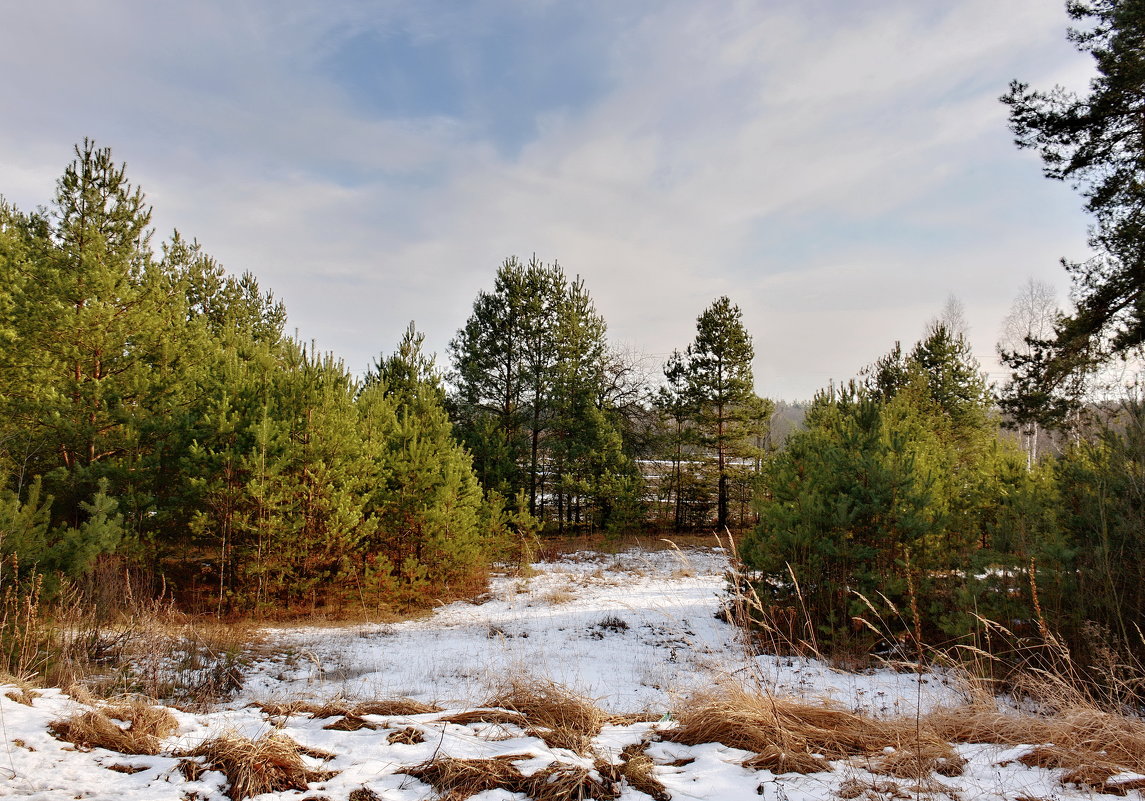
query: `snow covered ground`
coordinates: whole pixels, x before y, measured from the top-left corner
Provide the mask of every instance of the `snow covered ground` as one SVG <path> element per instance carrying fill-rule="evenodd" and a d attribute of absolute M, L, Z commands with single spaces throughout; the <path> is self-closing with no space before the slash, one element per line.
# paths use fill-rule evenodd
<path fill-rule="evenodd" d="M 468 705 L 487 697 L 512 675 L 548 679 L 591 698 L 612 712 L 668 710 L 676 697 L 731 677 L 758 681 L 780 694 L 808 698 L 830 697 L 853 711 L 899 712 L 914 710 L 920 690 L 915 675 L 888 671 L 860 676 L 833 671 L 814 660 L 767 657 L 748 659 L 733 627 L 716 618 L 727 559 L 721 548 L 687 550 L 629 551 L 613 555 L 584 552 L 534 566 L 534 576 L 495 578 L 488 594 L 476 603 L 457 602 L 441 608 L 431 618 L 390 625 L 361 625 L 345 628 L 297 628 L 271 631 L 269 640 L 279 655 L 259 663 L 247 683 L 239 702 L 305 698 L 317 699 L 406 697 L 447 705 Z M 932 676 L 923 678 L 923 706 L 951 698 L 951 690 Z"/>
<path fill-rule="evenodd" d="M 222 709 L 198 715 L 172 710 L 178 730 L 164 739 L 158 756 L 140 756 L 72 745 L 50 734 L 49 724 L 93 708 L 56 690 L 43 691 L 27 705 L 13 688 L 0 688 L 0 796 L 40 799 L 124 799 L 128 801 L 220 801 L 228 797 L 228 778 L 219 770 L 188 771 L 181 755 L 210 739 L 230 733 L 255 740 L 273 734 L 287 736 L 313 755 L 302 757 L 309 767 L 325 774 L 306 788 L 264 794 L 260 799 L 412 801 L 439 797 L 432 786 L 404 772 L 430 759 L 511 757 L 514 770 L 525 776 L 556 767 L 591 770 L 618 760 L 624 747 L 647 740 L 655 775 L 672 798 L 717 801 L 760 798 L 791 801 L 834 798 L 1065 799 L 1093 797 L 1093 790 L 1063 786 L 1058 771 L 1026 767 L 1014 760 L 1031 748 L 962 744 L 957 751 L 967 762 L 964 774 L 921 788 L 869 772 L 869 761 L 839 761 L 829 773 L 779 775 L 741 765 L 752 754 L 716 743 L 681 745 L 654 736 L 674 726 L 669 714 L 685 703 L 689 692 L 731 679 L 810 701 L 826 698 L 843 708 L 886 717 L 959 700 L 958 692 L 939 676 L 883 672 L 859 675 L 839 673 L 811 660 L 746 657 L 733 628 L 715 618 L 726 558 L 717 548 L 578 555 L 536 566 L 531 577 L 500 577 L 479 602 L 450 604 L 424 619 L 395 624 L 272 629 L 265 655 L 249 667 L 243 691 Z M 546 679 L 571 688 L 611 713 L 646 711 L 663 721 L 606 725 L 582 754 L 552 746 L 512 722 L 448 722 L 455 713 L 480 706 L 513 678 Z M 388 699 L 398 697 L 436 703 L 446 711 L 403 716 L 361 715 L 357 730 L 331 729 L 331 718 L 273 710 L 274 702 Z M 473 797 L 479 801 L 523 801 L 525 794 L 495 788 Z M 625 783 L 618 797 L 631 801 L 650 797 Z"/>

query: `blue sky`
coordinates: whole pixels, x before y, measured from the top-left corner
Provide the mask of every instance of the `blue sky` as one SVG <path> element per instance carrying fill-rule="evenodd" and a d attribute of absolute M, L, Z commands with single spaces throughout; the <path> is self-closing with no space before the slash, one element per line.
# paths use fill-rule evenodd
<path fill-rule="evenodd" d="M 740 305 L 756 345 L 757 388 L 771 397 L 805 399 L 831 379 L 846 379 L 899 341 L 913 342 L 952 293 L 963 302 L 975 351 L 988 370 L 1006 310 L 1029 277 L 1053 283 L 1065 304 L 1067 284 L 1057 259 L 1085 257 L 1086 220 L 1071 189 L 1042 179 L 1036 157 L 1013 148 L 999 97 L 1011 79 L 1084 88 L 1091 65 L 1065 42 L 1065 9 L 1046 0 L 694 2 L 508 0 L 308 3 L 276 0 L 184 3 L 50 0 L 8 8 L 0 32 L 0 109 L 0 194 L 25 209 L 47 202 L 75 143 L 87 135 L 111 147 L 152 201 L 160 239 L 177 226 L 233 271 L 249 270 L 287 302 L 291 326 L 361 371 L 378 352 L 391 349 L 412 318 L 440 354 L 505 256 L 534 254 L 584 277 L 618 345 L 646 355 L 649 372 L 693 337 L 695 316 L 724 293 Z"/>

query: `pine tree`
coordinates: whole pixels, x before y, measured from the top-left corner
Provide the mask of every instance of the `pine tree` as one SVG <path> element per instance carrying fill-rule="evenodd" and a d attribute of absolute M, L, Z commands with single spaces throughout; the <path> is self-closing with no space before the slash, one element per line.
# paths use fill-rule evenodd
<path fill-rule="evenodd" d="M 630 494 L 637 475 L 622 447 L 594 452 L 580 441 L 611 442 L 621 436 L 605 385 L 609 358 L 605 325 L 581 279 L 568 280 L 558 264 L 546 265 L 534 258 L 526 265 L 511 257 L 499 268 L 493 292 L 478 295 L 471 318 L 450 345 L 457 391 L 452 403 L 463 441 L 470 447 L 482 485 L 507 497 L 524 490 L 528 498 L 530 515 L 555 518 L 559 531 L 570 525 L 598 525 L 612 503 L 609 494 L 622 484 Z M 588 465 L 603 452 L 608 458 Z M 617 475 L 625 475 L 627 483 L 614 480 Z"/>
<path fill-rule="evenodd" d="M 655 398 L 656 407 L 669 422 L 671 427 L 667 442 L 671 465 L 671 476 L 666 488 L 666 498 L 673 510 L 673 528 L 678 532 L 683 530 L 685 524 L 683 482 L 683 466 L 686 449 L 694 442 L 694 430 L 688 425 L 693 416 L 692 396 L 688 389 L 688 366 L 684 355 L 675 350 L 663 368 L 665 383 L 659 389 Z"/>
<path fill-rule="evenodd" d="M 379 368 L 368 377 L 357 404 L 365 427 L 367 449 L 375 461 L 376 485 L 369 501 L 377 529 L 361 546 L 370 581 L 377 586 L 392 588 L 402 602 L 425 601 L 431 591 L 438 597 L 471 589 L 483 580 L 493 545 L 482 528 L 489 515 L 468 453 L 454 438 L 453 429 L 442 402 L 443 390 L 429 358 L 421 352 L 422 336 L 411 325 L 395 353 L 377 362 Z"/>
<path fill-rule="evenodd" d="M 751 363 L 754 353 L 751 338 L 742 324 L 742 313 L 725 295 L 713 302 L 697 319 L 696 338 L 687 350 L 689 388 L 705 442 L 715 450 L 718 477 L 717 530 L 724 530 L 729 524 L 728 460 L 735 442 L 742 438 L 740 424 L 744 407 L 754 395 Z"/>
<path fill-rule="evenodd" d="M 484 487 L 511 495 L 524 485 L 521 477 L 528 441 L 524 429 L 528 414 L 523 402 L 527 379 L 524 350 L 524 307 L 528 299 L 524 279 L 524 268 L 515 257 L 505 261 L 498 270 L 492 292 L 482 291 L 475 300 L 471 316 L 449 345 L 455 372 L 454 380 L 457 390 L 455 405 L 462 438 L 474 455 Z"/>
<path fill-rule="evenodd" d="M 1092 367 L 1115 355 L 1130 353 L 1145 341 L 1145 138 L 1140 121 L 1145 85 L 1145 4 L 1139 0 L 1067 0 L 1067 12 L 1082 25 L 1069 31 L 1068 37 L 1080 51 L 1092 55 L 1096 69 L 1088 92 L 1078 95 L 1057 87 L 1050 91 L 1036 91 L 1016 80 L 1002 99 L 1009 107 L 1010 123 L 1018 147 L 1035 149 L 1041 157 L 1045 176 L 1071 183 L 1081 194 L 1095 222 L 1090 231 L 1090 243 L 1098 255 L 1080 263 L 1064 263 L 1073 283 L 1076 312 L 1057 321 L 1052 335 L 1036 341 L 1032 354 L 1009 353 L 1006 360 L 1018 373 L 1010 394 L 1011 404 L 1044 422 L 1058 423 L 1073 410 L 1071 384 Z"/>

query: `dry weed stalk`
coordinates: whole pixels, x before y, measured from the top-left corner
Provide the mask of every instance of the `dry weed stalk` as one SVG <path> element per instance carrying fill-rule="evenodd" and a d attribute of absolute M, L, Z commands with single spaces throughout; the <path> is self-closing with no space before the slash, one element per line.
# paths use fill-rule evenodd
<path fill-rule="evenodd" d="M 814 626 L 808 615 L 801 588 L 793 570 L 788 568 L 801 609 L 766 604 L 760 596 L 746 566 L 740 558 L 733 536 L 726 531 L 727 544 L 717 535 L 716 540 L 728 553 L 728 567 L 726 571 L 729 598 L 720 613 L 721 617 L 739 630 L 745 655 L 749 660 L 760 652 L 778 655 L 801 655 L 822 659 Z"/>
<path fill-rule="evenodd" d="M 585 753 L 607 719 L 607 715 L 588 700 L 551 681 L 515 678 L 489 702 L 489 706 L 498 707 L 517 713 L 525 719 L 529 732 L 545 741 L 551 747 L 565 748 L 580 753 Z"/>
<path fill-rule="evenodd" d="M 69 718 L 51 723 L 49 729 L 52 734 L 85 750 L 96 747 L 131 755 L 155 755 L 161 752 L 161 740 L 178 731 L 178 723 L 170 710 L 141 701 L 133 701 L 84 712 Z M 126 726 L 118 725 L 117 720 L 124 721 Z"/>
<path fill-rule="evenodd" d="M 253 740 L 229 734 L 206 741 L 184 756 L 198 759 L 208 767 L 219 770 L 226 775 L 229 783 L 229 797 L 235 801 L 242 801 L 246 798 L 264 793 L 307 789 L 309 783 L 328 779 L 334 774 L 309 768 L 303 760 L 304 749 L 291 739 L 279 734 L 272 734 Z"/>
<path fill-rule="evenodd" d="M 46 667 L 47 657 L 54 649 L 57 632 L 42 618 L 40 603 L 42 588 L 42 576 L 34 573 L 24 586 L 14 578 L 19 575 L 19 562 L 13 555 L 0 561 L 0 577 L 13 577 L 5 583 L 0 602 L 0 674 L 11 677 L 21 684 L 29 682 Z"/>

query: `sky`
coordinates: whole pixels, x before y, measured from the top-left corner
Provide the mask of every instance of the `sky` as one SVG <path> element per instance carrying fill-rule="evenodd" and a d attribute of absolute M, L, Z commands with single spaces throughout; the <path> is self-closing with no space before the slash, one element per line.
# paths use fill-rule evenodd
<path fill-rule="evenodd" d="M 952 294 L 962 302 L 974 352 L 995 381 L 1002 378 L 993 355 L 1005 315 L 1026 281 L 1048 281 L 1068 303 L 1068 283 L 1059 259 L 1085 259 L 1087 219 L 1072 188 L 1043 178 L 1037 155 L 1014 148 L 1000 97 L 1012 79 L 1084 90 L 1093 64 L 1065 41 L 1066 11 L 1054 0 L 757 0 L 471 0 L 352 1 L 216 0 L 182 3 L 134 0 L 10 2 L 0 30 L 0 194 L 23 210 L 49 203 L 74 145 L 86 136 L 111 149 L 153 206 L 157 242 L 177 228 L 233 272 L 251 271 L 286 304 L 292 332 L 338 354 L 355 373 L 394 347 L 411 319 L 447 368 L 446 347 L 506 256 L 537 257 L 583 278 L 616 346 L 640 357 L 653 376 L 671 351 L 693 340 L 697 315 L 721 294 L 738 304 L 754 341 L 757 392 L 776 399 L 806 400 L 831 380 L 845 380 L 894 346 L 914 343 Z"/>

